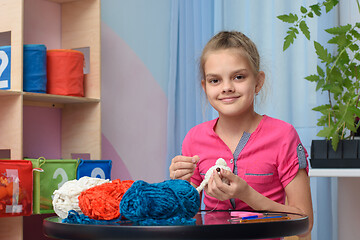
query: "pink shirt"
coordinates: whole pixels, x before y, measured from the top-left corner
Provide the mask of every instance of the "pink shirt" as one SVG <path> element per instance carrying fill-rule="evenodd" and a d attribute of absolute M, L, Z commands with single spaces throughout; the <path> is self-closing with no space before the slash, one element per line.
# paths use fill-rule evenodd
<path fill-rule="evenodd" d="M 183 142 L 182 149 L 182 155 L 187 156 L 199 155 L 200 159 L 191 180 L 195 185 L 199 186 L 209 168 L 213 166 L 218 158 L 222 158 L 226 161 L 228 166 L 258 192 L 278 203 L 285 204 L 285 193 L 284 189 L 287 185 L 296 175 L 300 168 L 305 168 L 308 173 L 307 153 L 302 145 L 298 135 L 293 126 L 283 121 L 269 117 L 264 115 L 256 130 L 252 134 L 244 133 L 234 154 L 215 132 L 214 128 L 217 122 L 217 119 L 212 120 L 198 125 L 191 129 L 186 136 Z M 207 195 L 204 190 L 204 203 L 207 210 L 225 210 L 234 209 L 230 200 L 220 201 Z M 248 205 L 238 199 L 235 199 L 235 210 L 252 210 Z"/>

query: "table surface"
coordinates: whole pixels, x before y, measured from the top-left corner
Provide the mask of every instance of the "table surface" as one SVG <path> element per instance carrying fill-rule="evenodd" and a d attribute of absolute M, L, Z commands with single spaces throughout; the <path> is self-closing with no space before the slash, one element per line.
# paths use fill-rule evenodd
<path fill-rule="evenodd" d="M 309 225 L 308 217 L 304 215 L 288 213 L 262 212 L 226 211 L 199 211 L 194 218 L 196 219 L 196 223 L 192 225 L 160 226 L 141 226 L 133 224 L 128 221 L 110 225 L 100 225 L 74 224 L 62 223 L 60 217 L 51 217 L 44 219 L 44 233 L 49 237 L 60 239 L 89 240 L 94 239 L 98 240 L 102 239 L 106 240 L 139 239 L 233 239 L 256 239 L 282 237 L 296 235 L 306 232 Z M 243 221 L 241 217 L 254 215 L 252 214 L 258 214 L 260 218 L 264 217 L 285 216 L 285 218 L 272 218 Z"/>

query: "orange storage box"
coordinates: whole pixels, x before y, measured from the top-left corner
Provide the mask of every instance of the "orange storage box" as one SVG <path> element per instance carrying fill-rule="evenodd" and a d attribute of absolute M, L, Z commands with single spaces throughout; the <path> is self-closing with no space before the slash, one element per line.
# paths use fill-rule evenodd
<path fill-rule="evenodd" d="M 84 75 L 83 71 L 84 63 L 84 54 L 80 51 L 64 49 L 54 49 L 47 51 L 47 93 L 51 94 L 73 96 L 77 96 L 84 97 Z"/>

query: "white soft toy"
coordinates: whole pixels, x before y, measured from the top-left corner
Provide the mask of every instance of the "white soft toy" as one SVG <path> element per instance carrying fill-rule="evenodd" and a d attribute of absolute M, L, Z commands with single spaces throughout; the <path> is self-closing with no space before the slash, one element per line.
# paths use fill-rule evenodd
<path fill-rule="evenodd" d="M 231 171 L 230 167 L 227 166 L 226 162 L 223 158 L 219 158 L 216 162 L 215 165 L 210 168 L 206 173 L 204 179 L 198 187 L 196 188 L 199 193 L 201 192 L 208 183 L 209 180 L 214 170 L 217 170 L 217 172 L 220 172 L 220 169 L 222 169 L 226 170 Z M 222 180 L 223 182 L 227 182 L 227 179 L 223 178 Z"/>
<path fill-rule="evenodd" d="M 110 182 L 110 180 L 106 180 L 98 178 L 83 177 L 78 180 L 71 180 L 64 183 L 59 189 L 54 191 L 53 200 L 53 208 L 55 212 L 60 218 L 65 219 L 68 215 L 68 210 L 74 210 L 80 214 L 83 213 L 82 212 L 79 206 L 79 202 L 78 198 L 82 191 L 86 190 L 92 187 L 105 183 Z"/>

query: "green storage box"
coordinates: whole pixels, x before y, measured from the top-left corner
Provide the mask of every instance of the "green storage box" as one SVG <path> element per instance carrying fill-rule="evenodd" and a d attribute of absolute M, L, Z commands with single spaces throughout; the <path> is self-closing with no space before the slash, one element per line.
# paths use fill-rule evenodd
<path fill-rule="evenodd" d="M 46 159 L 41 157 L 37 159 L 26 159 L 31 161 L 34 168 L 40 168 L 44 172 L 34 171 L 33 182 L 33 214 L 54 213 L 52 201 L 53 192 L 61 187 L 67 181 L 76 179 L 76 172 L 78 163 L 78 159 Z"/>

